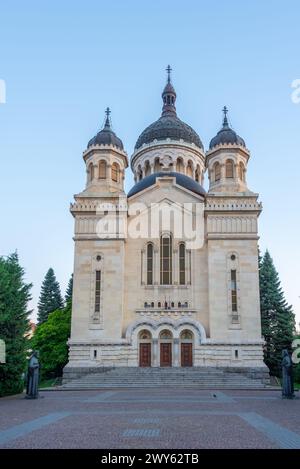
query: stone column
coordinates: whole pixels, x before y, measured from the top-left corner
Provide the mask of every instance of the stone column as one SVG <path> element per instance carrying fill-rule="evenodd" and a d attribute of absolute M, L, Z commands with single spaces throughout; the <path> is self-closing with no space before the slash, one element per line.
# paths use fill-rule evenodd
<path fill-rule="evenodd" d="M 179 367 L 179 338 L 174 338 L 173 343 L 173 366 L 175 367 Z"/>
<path fill-rule="evenodd" d="M 158 340 L 159 339 L 155 338 L 153 339 L 152 340 L 153 353 L 152 358 L 152 366 L 154 367 L 158 367 L 159 365 L 158 348 Z"/>

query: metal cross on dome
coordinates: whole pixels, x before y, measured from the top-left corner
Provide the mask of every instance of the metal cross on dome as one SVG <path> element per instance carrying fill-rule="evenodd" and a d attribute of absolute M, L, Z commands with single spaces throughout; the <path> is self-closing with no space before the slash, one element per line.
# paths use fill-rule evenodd
<path fill-rule="evenodd" d="M 171 73 L 172 69 L 170 65 L 168 65 L 166 69 L 168 76 L 168 83 L 170 83 L 171 79 Z"/>

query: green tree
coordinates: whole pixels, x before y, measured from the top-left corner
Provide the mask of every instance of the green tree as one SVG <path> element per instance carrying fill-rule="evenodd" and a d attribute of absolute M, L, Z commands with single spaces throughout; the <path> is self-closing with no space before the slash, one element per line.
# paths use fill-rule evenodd
<path fill-rule="evenodd" d="M 271 374 L 278 376 L 280 375 L 280 366 L 282 349 L 287 348 L 290 352 L 295 330 L 295 318 L 291 306 L 287 304 L 281 285 L 279 277 L 268 249 L 260 261 L 260 295 L 261 317 L 262 331 L 265 341 L 264 356 L 265 362 L 270 370 Z"/>
<path fill-rule="evenodd" d="M 31 348 L 39 351 L 39 356 L 41 367 L 41 374 L 43 379 L 53 376 L 61 376 L 63 368 L 67 363 L 68 359 L 68 350 L 67 341 L 70 336 L 71 314 L 71 304 L 69 301 L 65 308 L 56 310 L 50 313 L 47 320 L 41 324 L 37 326 L 35 333 L 31 340 Z"/>
<path fill-rule="evenodd" d="M 65 295 L 65 302 L 66 304 L 71 301 L 72 301 L 73 285 L 73 274 L 72 274 L 69 280 Z"/>
<path fill-rule="evenodd" d="M 24 283 L 24 269 L 20 266 L 17 253 L 14 253 L 6 258 L 0 257 L 0 339 L 4 340 L 6 347 L 6 363 L 0 365 L 0 396 L 8 395 L 22 392 L 24 387 L 24 382 L 22 375 L 26 368 L 26 358 L 29 342 L 26 338 L 26 335 L 29 331 L 29 322 L 28 317 L 30 313 L 28 309 L 28 301 L 31 299 L 30 292 L 32 285 Z"/>
<path fill-rule="evenodd" d="M 51 267 L 49 269 L 45 276 L 44 280 L 42 284 L 40 296 L 38 306 L 38 325 L 46 321 L 50 313 L 54 311 L 63 307 L 63 300 L 61 294 L 59 283 L 56 279 L 54 271 Z"/>

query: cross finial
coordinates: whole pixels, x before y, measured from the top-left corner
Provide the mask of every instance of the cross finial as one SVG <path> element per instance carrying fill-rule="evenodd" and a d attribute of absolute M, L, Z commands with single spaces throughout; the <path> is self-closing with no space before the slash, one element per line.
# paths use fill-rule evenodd
<path fill-rule="evenodd" d="M 223 110 L 224 116 L 223 123 L 223 127 L 229 126 L 228 125 L 228 121 L 227 117 L 228 109 L 226 106 L 224 106 L 222 112 Z"/>
<path fill-rule="evenodd" d="M 167 75 L 167 80 L 169 84 L 171 81 L 171 73 L 172 69 L 170 65 L 168 65 L 166 69 L 168 77 Z"/>
<path fill-rule="evenodd" d="M 110 109 L 108 106 L 105 111 L 106 117 L 105 123 L 105 127 L 110 127 L 110 117 L 109 117 L 111 113 Z"/>

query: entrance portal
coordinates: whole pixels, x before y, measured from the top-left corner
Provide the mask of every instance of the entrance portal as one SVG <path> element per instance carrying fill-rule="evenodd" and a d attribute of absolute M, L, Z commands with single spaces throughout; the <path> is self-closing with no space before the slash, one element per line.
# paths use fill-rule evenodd
<path fill-rule="evenodd" d="M 160 366 L 163 367 L 171 367 L 172 365 L 172 344 L 170 343 L 161 343 L 160 346 Z"/>
<path fill-rule="evenodd" d="M 139 355 L 140 357 L 140 361 L 139 366 L 142 367 L 151 367 L 151 344 L 149 343 L 140 343 L 140 351 Z"/>
<path fill-rule="evenodd" d="M 151 367 L 151 345 L 152 337 L 150 331 L 146 330 L 142 330 L 139 334 L 139 366 L 142 367 Z"/>
<path fill-rule="evenodd" d="M 192 353 L 192 343 L 181 343 L 181 366 L 184 367 L 191 367 L 193 366 Z"/>
<path fill-rule="evenodd" d="M 185 330 L 180 333 L 181 348 L 181 366 L 184 367 L 192 367 L 193 365 L 193 333 L 189 330 Z"/>

